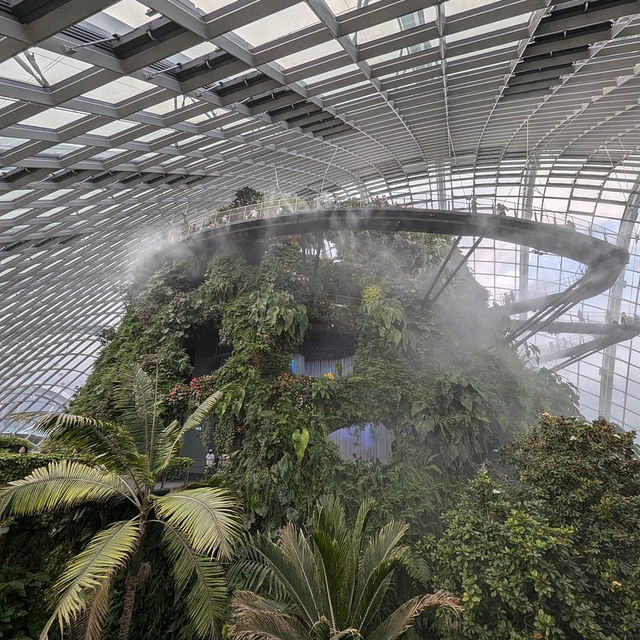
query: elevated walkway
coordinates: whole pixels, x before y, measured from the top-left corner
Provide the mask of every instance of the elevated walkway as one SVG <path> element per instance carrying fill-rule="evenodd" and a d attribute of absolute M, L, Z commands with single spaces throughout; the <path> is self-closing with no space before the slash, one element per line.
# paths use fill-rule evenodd
<path fill-rule="evenodd" d="M 155 262 L 156 267 L 170 260 L 183 258 L 190 253 L 212 253 L 231 244 L 249 244 L 275 237 L 314 232 L 342 230 L 353 231 L 414 232 L 453 236 L 487 238 L 527 246 L 539 251 L 565 257 L 585 265 L 584 273 L 566 289 L 558 293 L 528 298 L 508 304 L 496 306 L 496 311 L 509 316 L 526 312 L 565 309 L 610 288 L 628 261 L 628 252 L 608 242 L 578 231 L 575 224 L 560 224 L 506 216 L 451 210 L 431 209 L 427 210 L 393 206 L 317 209 L 294 212 L 281 207 L 274 215 L 250 206 L 241 209 L 219 213 L 213 224 L 172 245 L 165 247 Z"/>
<path fill-rule="evenodd" d="M 545 332 L 551 334 L 565 334 L 574 336 L 570 338 L 562 337 L 550 342 L 548 348 L 542 348 L 539 357 L 539 362 L 551 362 L 562 361 L 551 369 L 557 371 L 569 365 L 609 346 L 629 340 L 640 335 L 640 319 L 630 318 L 623 322 L 608 322 L 604 323 L 588 322 L 552 322 L 545 328 Z M 585 340 L 583 336 L 598 336 L 592 339 Z"/>

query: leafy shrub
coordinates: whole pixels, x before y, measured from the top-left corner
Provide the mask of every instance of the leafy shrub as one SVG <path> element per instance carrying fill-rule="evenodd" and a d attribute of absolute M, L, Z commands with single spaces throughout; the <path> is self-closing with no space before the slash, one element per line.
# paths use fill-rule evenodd
<path fill-rule="evenodd" d="M 0 451 L 6 450 L 13 453 L 17 453 L 19 449 L 24 446 L 28 450 L 32 448 L 32 444 L 27 440 L 23 438 L 13 435 L 0 435 Z"/>
<path fill-rule="evenodd" d="M 4 640 L 36 640 L 47 618 L 42 606 L 44 598 L 44 588 L 49 580 L 48 574 L 42 572 L 32 573 L 18 567 L 12 568 L 0 568 L 0 638 Z"/>
<path fill-rule="evenodd" d="M 456 507 L 447 515 L 445 535 L 428 550 L 436 571 L 429 578 L 462 595 L 465 608 L 460 629 L 443 633 L 446 640 L 547 639 L 631 640 L 640 637 L 640 463 L 634 451 L 634 433 L 620 434 L 605 420 L 589 422 L 543 414 L 536 428 L 504 449 L 501 458 L 515 468 L 515 476 L 499 481 L 484 473 L 472 481 Z"/>
<path fill-rule="evenodd" d="M 45 466 L 51 462 L 67 457 L 59 454 L 33 453 L 22 454 L 8 453 L 0 453 L 0 485 L 5 484 L 13 480 L 23 478 L 37 468 Z"/>

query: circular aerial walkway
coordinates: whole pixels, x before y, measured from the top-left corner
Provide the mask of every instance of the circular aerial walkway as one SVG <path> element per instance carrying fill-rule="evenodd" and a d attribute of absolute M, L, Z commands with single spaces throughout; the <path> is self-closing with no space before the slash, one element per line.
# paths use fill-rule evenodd
<path fill-rule="evenodd" d="M 394 206 L 318 209 L 310 209 L 303 212 L 279 211 L 277 215 L 261 217 L 261 211 L 250 207 L 220 213 L 214 224 L 192 234 L 181 241 L 162 249 L 158 265 L 169 260 L 183 258 L 186 253 L 212 253 L 231 244 L 252 244 L 269 238 L 296 234 L 344 230 L 348 231 L 413 232 L 452 236 L 459 238 L 468 236 L 479 239 L 487 238 L 527 246 L 540 252 L 566 257 L 584 265 L 584 273 L 563 291 L 547 295 L 530 297 L 507 304 L 495 306 L 496 311 L 510 316 L 531 311 L 542 312 L 564 310 L 611 287 L 629 259 L 628 252 L 617 246 L 577 230 L 573 224 L 558 224 L 514 217 L 469 212 L 433 209 L 428 210 Z M 551 322 L 557 318 L 542 317 L 525 323 L 527 329 L 535 328 L 537 320 Z M 516 334 L 512 333 L 512 340 L 516 341 Z"/>

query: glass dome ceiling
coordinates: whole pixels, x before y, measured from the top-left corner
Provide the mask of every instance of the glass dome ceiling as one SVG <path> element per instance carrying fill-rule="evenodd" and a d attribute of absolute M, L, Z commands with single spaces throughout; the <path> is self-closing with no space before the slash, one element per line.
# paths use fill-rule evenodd
<path fill-rule="evenodd" d="M 1 361 L 0 431 L 16 428 L 9 415 L 17 410 L 60 408 L 85 378 L 101 348 L 99 330 L 117 324 L 123 307 L 116 285 L 128 279 L 136 262 L 162 244 L 180 219 L 196 220 L 226 201 L 236 189 L 247 184 L 267 192 L 312 196 L 325 189 L 345 196 L 410 195 L 430 207 L 453 208 L 473 197 L 498 200 L 513 208 L 539 208 L 566 213 L 606 232 L 608 240 L 629 250 L 632 259 L 613 289 L 567 312 L 611 319 L 637 314 L 640 280 L 638 208 L 640 204 L 640 8 L 636 0 L 305 0 L 121 0 L 0 0 L 0 313 Z M 637 338 L 585 357 L 560 371 L 581 390 L 583 411 L 589 418 L 599 413 L 630 428 L 640 423 L 640 343 Z M 516 246 L 483 240 L 471 263 L 477 277 L 496 299 L 527 287 L 559 285 L 574 275 L 575 265 Z"/>

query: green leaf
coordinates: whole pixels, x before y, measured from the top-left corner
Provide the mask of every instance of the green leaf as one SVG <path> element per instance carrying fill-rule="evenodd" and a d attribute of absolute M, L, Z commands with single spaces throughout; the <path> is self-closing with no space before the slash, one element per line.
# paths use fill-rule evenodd
<path fill-rule="evenodd" d="M 93 501 L 102 502 L 126 499 L 136 503 L 137 499 L 120 476 L 73 460 L 60 460 L 35 470 L 25 478 L 11 482 L 0 490 L 0 519 L 13 516 L 27 516 L 64 509 L 80 504 Z"/>
<path fill-rule="evenodd" d="M 227 607 L 227 594 L 223 571 L 220 565 L 203 555 L 196 553 L 184 534 L 169 524 L 165 523 L 162 541 L 172 565 L 172 570 L 180 600 L 185 604 L 188 615 L 194 627 L 195 634 L 202 638 L 210 638 L 215 634 L 217 622 L 224 619 Z"/>
<path fill-rule="evenodd" d="M 310 436 L 309 432 L 307 428 L 303 428 L 302 430 L 298 429 L 295 430 L 292 435 L 292 439 L 295 452 L 299 461 L 301 461 L 304 456 L 307 446 L 309 442 Z"/>
<path fill-rule="evenodd" d="M 228 491 L 217 488 L 198 488 L 172 492 L 164 497 L 157 497 L 154 501 L 157 514 L 182 534 L 197 553 L 211 556 L 218 555 L 222 558 L 228 560 L 233 556 L 234 547 L 238 540 L 242 529 L 242 519 L 239 505 Z"/>
<path fill-rule="evenodd" d="M 52 592 L 56 603 L 53 614 L 47 623 L 41 635 L 41 640 L 46 640 L 52 624 L 58 623 L 62 632 L 64 626 L 70 626 L 90 604 L 96 591 L 108 583 L 116 572 L 124 567 L 139 544 L 141 529 L 137 519 L 117 522 L 95 535 L 84 550 L 70 561 L 53 587 Z"/>

